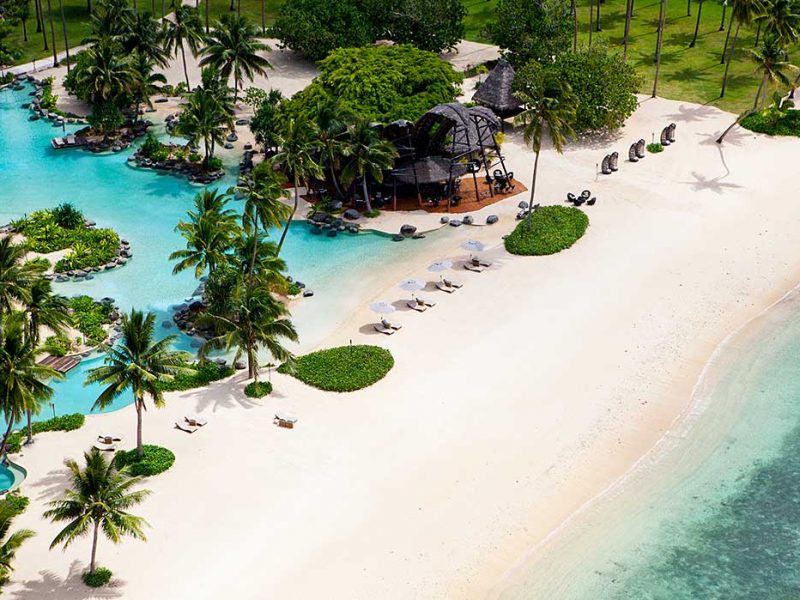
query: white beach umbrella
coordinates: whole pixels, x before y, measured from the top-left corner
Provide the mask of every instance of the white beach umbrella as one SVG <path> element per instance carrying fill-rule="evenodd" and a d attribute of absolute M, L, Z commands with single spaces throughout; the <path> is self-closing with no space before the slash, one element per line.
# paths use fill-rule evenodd
<path fill-rule="evenodd" d="M 389 314 L 395 312 L 396 308 L 390 303 L 386 301 L 379 301 L 373 303 L 369 306 L 372 311 L 384 315 Z"/>
<path fill-rule="evenodd" d="M 419 279 L 412 278 L 403 280 L 398 286 L 405 291 L 414 292 L 424 289 L 427 283 Z"/>
<path fill-rule="evenodd" d="M 450 269 L 453 265 L 452 261 L 448 260 L 442 260 L 433 263 L 428 267 L 428 271 L 433 272 L 441 272 Z"/>
<path fill-rule="evenodd" d="M 464 242 L 461 246 L 464 249 L 470 252 L 481 252 L 486 248 L 482 242 L 475 240 L 469 240 Z"/>

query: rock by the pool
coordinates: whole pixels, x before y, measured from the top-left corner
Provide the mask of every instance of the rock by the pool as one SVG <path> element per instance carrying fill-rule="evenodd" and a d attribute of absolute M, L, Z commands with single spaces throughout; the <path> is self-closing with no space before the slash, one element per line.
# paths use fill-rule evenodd
<path fill-rule="evenodd" d="M 417 232 L 417 228 L 414 226 L 409 224 L 405 224 L 401 226 L 400 233 L 403 235 L 412 235 Z"/>
<path fill-rule="evenodd" d="M 393 234 L 391 239 L 395 242 L 400 242 L 404 241 L 405 237 L 403 235 L 397 234 Z"/>
<path fill-rule="evenodd" d="M 462 225 L 462 221 L 458 220 L 459 219 L 454 219 L 449 221 L 449 225 L 453 227 L 458 227 Z"/>
<path fill-rule="evenodd" d="M 474 221 L 473 217 L 471 215 L 467 215 L 463 217 L 462 221 L 464 225 L 471 225 L 475 222 Z"/>
<path fill-rule="evenodd" d="M 519 208 L 524 210 L 529 208 L 529 204 L 528 202 L 523 200 L 519 202 L 518 207 Z"/>
<path fill-rule="evenodd" d="M 487 215 L 486 223 L 489 225 L 495 224 L 499 221 L 499 217 L 496 215 L 489 215 L 488 217 Z"/>
<path fill-rule="evenodd" d="M 440 219 L 440 223 L 443 224 L 445 224 L 449 223 L 450 219 L 448 216 L 442 216 Z"/>
<path fill-rule="evenodd" d="M 354 209 L 349 209 L 344 212 L 343 217 L 346 219 L 352 220 L 356 220 L 360 218 L 362 216 L 360 212 Z"/>
<path fill-rule="evenodd" d="M 234 147 L 233 143 L 229 142 L 227 142 L 224 144 L 224 148 L 227 149 L 233 149 Z"/>
<path fill-rule="evenodd" d="M 168 329 L 172 328 L 173 324 L 169 321 L 165 321 L 167 320 L 163 321 L 162 321 L 161 325 L 163 329 Z"/>
<path fill-rule="evenodd" d="M 237 370 L 244 370 L 246 367 L 246 363 L 240 360 L 235 362 L 234 367 Z"/>
<path fill-rule="evenodd" d="M 303 292 L 303 297 L 310 297 L 314 296 L 314 294 L 313 290 L 307 289 L 306 288 Z"/>
<path fill-rule="evenodd" d="M 343 206 L 342 202 L 338 200 L 335 200 L 329 203 L 329 210 L 334 211 L 342 210 Z"/>
<path fill-rule="evenodd" d="M 221 358 L 217 358 L 214 362 L 218 365 L 223 367 L 227 365 L 227 361 L 225 359 Z"/>

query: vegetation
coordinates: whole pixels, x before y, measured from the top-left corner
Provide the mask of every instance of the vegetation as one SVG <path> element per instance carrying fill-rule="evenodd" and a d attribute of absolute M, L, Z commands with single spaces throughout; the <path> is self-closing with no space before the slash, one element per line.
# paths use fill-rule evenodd
<path fill-rule="evenodd" d="M 664 148 L 662 144 L 657 142 L 653 143 L 647 144 L 646 149 L 651 153 L 658 153 L 663 152 Z"/>
<path fill-rule="evenodd" d="M 23 513 L 27 508 L 30 502 L 29 498 L 19 493 L 19 490 L 15 490 L 8 493 L 0 500 L 0 512 L 7 512 L 13 516 L 17 516 Z"/>
<path fill-rule="evenodd" d="M 98 538 L 101 531 L 112 543 L 119 543 L 124 535 L 143 540 L 147 539 L 141 529 L 147 524 L 145 520 L 128 512 L 150 494 L 149 490 L 131 490 L 141 481 L 140 477 L 130 476 L 125 467 L 119 468 L 116 460 L 108 460 L 96 448 L 84 454 L 85 467 L 81 468 L 75 460 L 68 459 L 64 462 L 71 474 L 71 485 L 63 493 L 61 497 L 48 503 L 50 507 L 43 515 L 54 522 L 67 522 L 66 526 L 54 538 L 49 548 L 60 546 L 66 548 L 79 538 L 91 534 L 92 542 L 90 565 L 88 573 L 92 577 L 91 581 L 102 579 L 103 575 L 97 575 L 96 554 Z"/>
<path fill-rule="evenodd" d="M 158 341 L 154 341 L 155 327 L 155 313 L 145 314 L 132 308 L 129 315 L 122 315 L 122 336 L 120 342 L 114 346 L 105 347 L 106 356 L 104 365 L 90 369 L 86 383 L 99 383 L 106 386 L 95 401 L 93 408 L 106 408 L 117 396 L 129 389 L 133 394 L 137 420 L 137 443 L 136 452 L 139 457 L 143 457 L 142 427 L 146 396 L 150 397 L 157 408 L 164 405 L 163 391 L 159 385 L 160 382 L 171 380 L 174 376 L 184 370 L 187 354 L 169 349 L 176 336 L 168 336 Z"/>
<path fill-rule="evenodd" d="M 246 385 L 244 392 L 246 396 L 252 398 L 261 398 L 270 394 L 273 389 L 271 382 L 254 381 Z"/>
<path fill-rule="evenodd" d="M 781 136 L 795 136 L 800 137 L 800 111 L 790 110 L 775 116 L 771 115 L 769 109 L 749 115 L 741 121 L 741 125 L 745 128 L 758 133 Z"/>
<path fill-rule="evenodd" d="M 14 569 L 13 564 L 16 554 L 23 543 L 35 535 L 34 531 L 27 529 L 22 529 L 10 534 L 10 529 L 14 518 L 23 512 L 28 503 L 28 497 L 11 495 L 0 502 L 0 589 L 7 584 Z"/>
<path fill-rule="evenodd" d="M 55 431 L 71 431 L 83 427 L 85 420 L 85 415 L 78 413 L 64 415 L 41 421 L 33 422 L 31 428 L 33 434 Z M 20 432 L 14 432 L 9 437 L 7 444 L 7 451 L 10 453 L 18 453 L 21 449 L 24 435 Z"/>
<path fill-rule="evenodd" d="M 509 61 L 516 66 L 521 66 L 532 60 L 545 61 L 571 47 L 572 43 L 572 21 L 569 4 L 565 1 L 553 0 L 498 0 L 495 9 L 495 18 L 485 28 L 490 40 L 504 50 L 504 54 Z"/>
<path fill-rule="evenodd" d="M 579 239 L 584 235 L 590 221 L 584 212 L 574 207 L 554 206 L 546 206 L 535 210 L 529 222 L 524 221 L 519 223 L 513 231 L 505 239 L 505 246 L 507 251 L 513 254 L 530 256 L 547 255 L 554 254 L 572 246 Z"/>
<path fill-rule="evenodd" d="M 320 73 L 313 83 L 284 103 L 283 113 L 297 119 L 310 112 L 315 105 L 338 100 L 342 110 L 366 121 L 387 123 L 399 119 L 415 120 L 435 105 L 454 101 L 458 94 L 462 76 L 448 63 L 442 61 L 435 54 L 417 49 L 411 46 L 382 46 L 384 47 L 345 48 L 333 51 L 319 65 Z"/>
<path fill-rule="evenodd" d="M 25 236 L 25 247 L 31 251 L 44 254 L 70 248 L 70 252 L 56 263 L 55 268 L 59 272 L 104 265 L 116 257 L 120 241 L 118 234 L 110 229 L 95 229 L 87 227 L 79 211 L 75 211 L 80 215 L 80 222 L 59 220 L 60 211 L 75 210 L 69 205 L 62 205 L 53 209 L 35 211 L 29 216 L 14 222 L 14 227 Z"/>
<path fill-rule="evenodd" d="M 231 376 L 235 371 L 233 367 L 219 365 L 213 362 L 202 362 L 194 364 L 185 364 L 185 370 L 177 374 L 170 381 L 162 381 L 157 383 L 158 388 L 165 392 L 176 391 L 183 391 L 207 386 L 212 382 Z"/>
<path fill-rule="evenodd" d="M 97 345 L 102 343 L 108 336 L 105 326 L 111 323 L 111 315 L 114 306 L 109 302 L 99 302 L 88 296 L 83 295 L 69 299 L 68 304 L 74 325 L 85 337 L 87 345 Z"/>
<path fill-rule="evenodd" d="M 127 451 L 118 451 L 115 455 L 114 461 L 119 469 L 127 468 L 131 475 L 143 477 L 157 475 L 169 469 L 175 463 L 175 456 L 173 452 L 165 448 L 154 445 L 144 445 L 141 458 L 135 449 Z"/>
<path fill-rule="evenodd" d="M 82 575 L 83 582 L 88 586 L 94 588 L 102 587 L 108 584 L 112 576 L 112 572 L 107 568 L 103 567 L 99 567 L 93 572 L 84 572 Z"/>
<path fill-rule="evenodd" d="M 281 365 L 278 372 L 289 373 L 305 383 L 319 389 L 328 391 L 345 392 L 358 390 L 372 385 L 384 377 L 394 367 L 394 359 L 389 351 L 377 346 L 361 345 L 330 348 L 315 352 L 296 358 L 293 365 Z"/>

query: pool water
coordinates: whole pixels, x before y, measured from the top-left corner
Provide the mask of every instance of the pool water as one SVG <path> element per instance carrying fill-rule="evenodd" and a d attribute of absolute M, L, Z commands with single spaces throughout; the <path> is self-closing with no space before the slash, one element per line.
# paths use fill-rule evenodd
<path fill-rule="evenodd" d="M 134 259 L 123 268 L 96 275 L 92 281 L 57 283 L 53 288 L 63 295 L 87 294 L 97 298 L 112 296 L 125 312 L 132 307 L 156 312 L 158 323 L 171 320 L 170 306 L 183 302 L 198 287 L 191 270 L 173 276 L 169 253 L 184 246 L 182 238 L 173 228 L 191 206 L 193 197 L 204 188 L 178 177 L 132 168 L 126 162 L 133 149 L 116 154 L 94 155 L 78 150 L 52 150 L 49 139 L 62 135 L 62 130 L 46 121 L 29 122 L 29 112 L 19 107 L 30 99 L 28 85 L 24 91 L 0 90 L 0 225 L 33 211 L 70 201 L 101 227 L 111 227 L 131 243 Z M 282 251 L 289 273 L 315 291 L 315 296 L 293 307 L 294 320 L 302 339 L 301 349 L 318 342 L 329 328 L 360 303 L 361 295 L 389 257 L 396 259 L 413 254 L 429 242 L 422 240 L 393 245 L 387 236 L 371 233 L 345 234 L 332 238 L 311 234 L 305 223 L 293 223 Z M 58 415 L 74 412 L 89 413 L 100 387 L 83 387 L 86 371 L 99 364 L 100 358 L 85 360 L 62 382 L 56 382 L 55 408 Z M 224 190 L 235 184 L 236 156 L 220 152 L 230 173 L 215 185 Z M 114 410 L 133 401 L 125 394 L 105 410 Z M 191 351 L 191 339 L 181 334 L 177 347 Z M 67 133 L 80 127 L 67 125 Z"/>
<path fill-rule="evenodd" d="M 4 465 L 0 465 L 0 492 L 8 490 L 15 482 L 15 477 L 13 472 L 9 468 Z"/>

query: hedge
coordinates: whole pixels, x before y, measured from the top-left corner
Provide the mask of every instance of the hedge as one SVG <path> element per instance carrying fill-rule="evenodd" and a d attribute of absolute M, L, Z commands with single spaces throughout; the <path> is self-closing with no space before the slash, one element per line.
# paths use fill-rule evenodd
<path fill-rule="evenodd" d="M 528 218 L 522 219 L 512 233 L 505 238 L 505 247 L 508 252 L 519 255 L 546 255 L 553 254 L 570 247 L 583 236 L 589 224 L 589 219 L 584 212 L 574 207 L 554 206 L 545 206 L 534 211 L 529 225 Z"/>
<path fill-rule="evenodd" d="M 370 386 L 384 377 L 394 365 L 394 359 L 389 351 L 378 346 L 362 345 L 336 347 L 318 351 L 296 358 L 292 370 L 285 364 L 279 367 L 278 372 L 291 374 L 308 385 L 327 391 L 346 392 L 360 389 Z"/>
<path fill-rule="evenodd" d="M 248 384 L 245 388 L 244 392 L 247 397 L 254 398 L 260 398 L 269 395 L 273 389 L 272 385 L 269 381 L 265 382 L 262 381 L 256 382 L 255 381 Z"/>
<path fill-rule="evenodd" d="M 142 458 L 137 457 L 137 452 L 135 448 L 128 451 L 118 451 L 115 456 L 116 465 L 120 469 L 127 466 L 130 474 L 136 476 L 151 476 L 159 474 L 169 469 L 175 463 L 175 456 L 173 452 L 165 448 L 155 445 L 144 445 Z"/>
<path fill-rule="evenodd" d="M 772 115 L 769 110 L 752 114 L 742 119 L 741 126 L 756 133 L 761 133 L 769 135 L 786 136 L 796 136 L 800 137 L 800 111 L 796 110 L 790 110 L 782 115 Z"/>
<path fill-rule="evenodd" d="M 228 377 L 235 372 L 234 368 L 229 366 L 222 366 L 212 362 L 203 362 L 201 363 L 185 365 L 191 372 L 179 373 L 168 381 L 159 381 L 156 386 L 162 391 L 168 392 L 173 391 L 183 391 L 206 386 L 212 382 Z"/>
<path fill-rule="evenodd" d="M 82 574 L 82 580 L 87 586 L 95 588 L 102 587 L 108 584 L 112 576 L 112 572 L 107 568 L 103 567 L 95 568 L 94 574 L 87 571 Z"/>
<path fill-rule="evenodd" d="M 72 431 L 80 428 L 84 425 L 85 419 L 85 415 L 78 413 L 74 413 L 32 423 L 32 430 L 34 435 L 40 433 L 51 431 Z M 9 437 L 7 448 L 9 453 L 18 453 L 21 449 L 22 443 L 27 436 L 27 426 L 23 430 L 12 433 Z"/>

